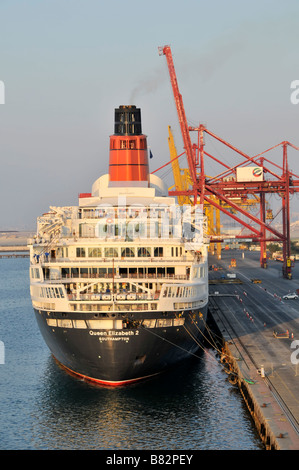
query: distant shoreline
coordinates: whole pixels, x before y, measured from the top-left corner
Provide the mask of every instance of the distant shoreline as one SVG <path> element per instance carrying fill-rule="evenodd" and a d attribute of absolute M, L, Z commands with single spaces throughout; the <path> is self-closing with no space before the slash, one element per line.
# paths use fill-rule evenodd
<path fill-rule="evenodd" d="M 0 253 L 15 252 L 28 252 L 29 250 L 27 245 L 27 241 L 34 236 L 35 232 L 23 231 L 0 231 Z"/>
<path fill-rule="evenodd" d="M 25 251 L 29 251 L 29 248 L 27 246 L 19 245 L 16 246 L 12 245 L 11 246 L 7 245 L 5 246 L 0 246 L 0 253 L 3 252 L 8 252 Z"/>

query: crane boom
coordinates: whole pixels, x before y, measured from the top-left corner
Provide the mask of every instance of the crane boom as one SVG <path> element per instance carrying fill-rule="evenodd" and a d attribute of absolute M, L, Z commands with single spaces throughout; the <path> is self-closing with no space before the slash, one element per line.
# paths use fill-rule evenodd
<path fill-rule="evenodd" d="M 183 103 L 182 96 L 179 91 L 179 89 L 170 46 L 167 45 L 163 47 L 159 47 L 159 55 L 165 55 L 166 57 L 171 83 L 178 115 L 179 122 L 181 130 L 184 146 L 186 152 L 190 175 L 192 182 L 194 190 L 197 182 L 196 173 L 196 169 L 193 150 L 188 126 Z"/>
<path fill-rule="evenodd" d="M 175 185 L 177 191 L 187 191 L 188 189 L 190 177 L 188 179 L 188 170 L 183 169 L 184 175 L 181 174 L 181 169 L 179 163 L 173 135 L 170 126 L 168 126 L 168 130 L 169 134 L 168 141 L 170 153 L 171 162 Z M 179 205 L 187 204 L 191 204 L 189 197 L 185 195 L 180 195 L 182 196 L 178 196 L 178 201 Z"/>
<path fill-rule="evenodd" d="M 166 45 L 158 48 L 159 54 L 166 56 L 169 73 L 183 141 L 184 148 L 187 158 L 188 166 L 183 175 L 174 162 L 178 157 L 170 139 L 170 150 L 176 187 L 176 191 L 170 191 L 169 195 L 180 196 L 186 196 L 193 205 L 199 204 L 207 207 L 207 203 L 228 215 L 249 230 L 250 236 L 254 241 L 259 240 L 261 245 L 261 267 L 265 268 L 265 241 L 277 241 L 283 244 L 283 276 L 288 279 L 292 279 L 290 253 L 290 193 L 299 192 L 299 177 L 289 170 L 288 165 L 287 146 L 289 145 L 298 151 L 299 148 L 289 142 L 284 141 L 252 157 L 249 156 L 213 133 L 200 124 L 198 128 L 188 126 L 182 98 L 179 89 L 170 46 Z M 219 159 L 204 151 L 204 131 L 216 139 L 245 159 L 231 168 Z M 271 225 L 266 223 L 265 200 L 264 194 L 278 192 L 282 199 L 282 234 Z M 254 181 L 249 174 L 244 180 L 238 181 L 237 169 L 251 164 L 262 167 L 262 174 L 267 173 L 272 176 L 274 180 L 264 179 Z M 225 171 L 207 179 L 204 169 L 204 159 L 205 155 L 210 157 L 215 161 L 225 167 Z M 249 193 L 257 199 L 259 194 L 260 212 L 260 219 L 247 210 L 243 209 L 244 199 L 248 201 Z M 283 166 L 276 165 L 263 155 L 266 153 L 283 144 Z M 192 145 L 189 131 L 198 131 L 198 143 Z M 264 165 L 265 161 L 271 163 L 282 170 L 282 174 L 270 169 Z M 250 219 L 249 224 L 235 214 L 239 213 Z M 190 188 L 183 189 L 185 183 L 189 183 Z M 258 229 L 252 226 L 252 222 L 258 225 Z M 234 176 L 232 180 L 228 179 L 229 174 Z M 240 234 L 237 238 L 245 238 Z M 186 200 L 180 199 L 186 205 Z M 270 239 L 267 232 L 271 234 Z"/>

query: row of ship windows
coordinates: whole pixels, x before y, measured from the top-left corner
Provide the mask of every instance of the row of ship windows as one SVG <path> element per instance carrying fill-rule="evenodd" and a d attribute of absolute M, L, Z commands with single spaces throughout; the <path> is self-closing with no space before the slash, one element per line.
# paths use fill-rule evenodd
<path fill-rule="evenodd" d="M 184 324 L 185 320 L 184 318 L 176 318 L 174 319 L 155 319 L 143 320 L 142 325 L 143 327 L 148 328 L 176 326 L 181 326 Z"/>
<path fill-rule="evenodd" d="M 114 275 L 119 278 L 137 278 L 144 279 L 148 278 L 155 279 L 164 278 L 187 279 L 189 276 L 189 267 L 186 268 L 186 274 L 175 274 L 175 268 L 173 267 L 162 268 L 158 267 L 140 268 L 114 268 L 97 268 L 93 267 L 59 268 L 56 267 L 52 268 L 43 268 L 44 279 L 57 280 L 69 278 L 100 278 L 111 279 L 110 284 Z"/>
<path fill-rule="evenodd" d="M 97 222 L 89 223 L 84 222 L 79 224 L 78 231 L 74 233 L 81 238 L 122 239 L 126 241 L 133 241 L 137 239 L 181 239 L 182 235 L 190 240 L 193 239 L 196 233 L 201 234 L 201 231 L 192 227 L 194 226 L 189 227 L 187 223 L 182 225 L 176 221 L 160 220 L 161 221 L 149 220 L 142 221 L 134 219 L 129 223 L 128 222 L 119 220 L 115 221 L 111 218 Z M 63 226 L 62 234 L 65 238 L 71 236 L 70 227 Z"/>
<path fill-rule="evenodd" d="M 93 312 L 103 312 L 118 311 L 122 312 L 135 311 L 152 311 L 157 310 L 157 303 L 127 304 L 115 304 L 114 307 L 110 304 L 103 305 L 99 304 L 86 303 L 70 303 L 70 311 Z M 205 300 L 197 300 L 199 301 L 188 302 L 184 302 L 174 303 L 174 310 L 183 310 L 196 308 L 202 306 Z M 56 308 L 55 303 L 41 302 L 33 301 L 33 306 L 38 309 L 55 310 Z"/>
<path fill-rule="evenodd" d="M 204 300 L 197 300 L 199 301 L 190 302 L 186 302 L 174 303 L 174 309 L 176 310 L 180 310 L 191 309 L 202 306 L 202 304 L 206 301 Z"/>
<path fill-rule="evenodd" d="M 52 287 L 41 287 L 41 295 L 42 297 L 53 298 L 62 298 L 66 297 L 64 295 L 63 289 L 59 287 L 60 288 Z"/>
<path fill-rule="evenodd" d="M 114 309 L 112 304 L 105 304 L 81 303 L 70 303 L 70 311 L 91 312 L 103 312 L 118 311 L 122 312 L 139 311 L 152 311 L 157 310 L 157 303 L 149 302 L 151 303 L 129 304 L 114 304 Z M 38 309 L 47 310 L 56 310 L 56 306 L 55 303 L 43 302 L 33 301 L 33 306 Z"/>
<path fill-rule="evenodd" d="M 70 306 L 71 311 L 86 311 L 101 312 L 120 311 L 140 311 L 153 310 L 157 310 L 157 303 L 151 303 L 129 304 L 114 304 L 114 308 L 112 304 L 106 304 L 80 303 L 71 303 Z"/>
<path fill-rule="evenodd" d="M 170 286 L 165 289 L 163 293 L 163 297 L 193 297 L 200 294 L 200 292 L 198 292 L 199 288 L 193 287 L 182 287 Z M 31 286 L 32 291 L 33 295 L 36 295 L 45 298 L 61 299 L 65 298 L 63 290 L 61 287 L 41 287 L 39 288 L 35 286 Z M 126 311 L 125 304 L 124 306 L 123 306 Z M 94 308 L 98 306 L 94 305 Z M 102 306 L 106 308 L 108 306 Z"/>
<path fill-rule="evenodd" d="M 31 286 L 32 291 L 33 295 L 34 295 L 46 298 L 60 299 L 65 298 L 63 290 L 61 287 L 41 287 L 39 288 L 35 286 Z"/>
<path fill-rule="evenodd" d="M 134 257 L 164 257 L 164 251 L 163 247 L 123 247 L 119 248 L 113 247 L 87 247 L 89 248 L 81 247 L 76 247 L 76 257 L 80 258 L 85 257 L 98 258 L 105 257 L 103 258 Z M 51 250 L 51 253 L 46 253 L 45 259 L 48 260 L 51 254 L 51 259 L 63 257 L 68 258 L 69 256 L 69 248 L 67 247 L 65 248 L 59 247 L 55 250 Z M 183 248 L 178 246 L 174 247 L 171 247 L 171 257 L 178 257 L 183 255 Z M 185 255 L 185 249 L 184 252 Z"/>
<path fill-rule="evenodd" d="M 110 145 L 110 149 L 131 149 L 129 150 L 136 149 L 146 149 L 147 147 L 147 143 L 145 138 L 135 139 L 123 140 L 115 139 L 111 138 Z M 129 124 L 129 126 L 130 132 L 134 132 L 134 126 L 133 124 Z M 122 126 L 119 127 L 122 129 Z"/>
<path fill-rule="evenodd" d="M 81 247 L 76 247 L 76 256 L 79 257 L 113 257 L 111 258 L 124 257 L 162 257 L 163 255 L 163 247 L 142 247 L 138 248 L 134 247 L 121 247 L 120 249 L 113 247 L 104 247 L 106 248 L 94 247 L 89 248 Z M 175 252 L 172 248 L 172 257 L 176 252 L 176 256 L 182 256 L 182 247 L 176 247 Z"/>
<path fill-rule="evenodd" d="M 122 220 L 138 218 L 138 220 L 142 220 L 151 217 L 152 219 L 159 218 L 175 216 L 176 214 L 173 209 L 162 207 L 155 206 L 145 207 L 136 207 L 132 206 L 124 207 L 119 206 L 115 207 L 107 206 L 109 207 L 101 207 L 89 208 L 79 208 L 78 213 L 79 219 L 88 218 L 105 218 L 120 219 Z"/>
<path fill-rule="evenodd" d="M 47 321 L 48 326 L 53 327 L 69 328 L 86 329 L 95 329 L 99 330 L 104 329 L 123 329 L 123 320 L 87 320 L 65 319 L 52 319 L 48 318 Z M 176 326 L 182 326 L 184 323 L 184 318 L 177 318 L 173 319 L 146 319 L 141 321 L 141 325 L 146 328 L 160 328 Z"/>
<path fill-rule="evenodd" d="M 31 268 L 31 278 L 34 279 L 40 279 L 40 273 L 39 268 Z"/>
<path fill-rule="evenodd" d="M 202 290 L 201 286 L 199 287 L 187 287 L 183 286 L 179 287 L 174 286 L 170 286 L 165 289 L 163 293 L 163 297 L 194 297 L 200 295 Z M 36 287 L 31 285 L 32 293 L 44 298 L 48 298 L 61 299 L 65 298 L 63 290 L 61 287 L 43 287 L 37 288 L 38 292 L 34 293 L 33 288 L 35 291 Z"/>
<path fill-rule="evenodd" d="M 189 287 L 183 286 L 179 287 L 173 286 L 168 286 L 170 287 L 166 287 L 163 293 L 163 297 L 193 297 L 199 295 L 202 291 L 202 286 L 196 287 Z"/>

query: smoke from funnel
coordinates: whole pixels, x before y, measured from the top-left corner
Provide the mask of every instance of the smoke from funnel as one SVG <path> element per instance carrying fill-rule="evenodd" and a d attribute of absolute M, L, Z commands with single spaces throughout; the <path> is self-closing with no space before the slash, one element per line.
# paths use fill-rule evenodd
<path fill-rule="evenodd" d="M 134 103 L 138 96 L 146 95 L 155 92 L 161 84 L 163 82 L 168 78 L 166 74 L 161 73 L 161 69 L 159 68 L 152 71 L 151 75 L 139 81 L 139 82 L 134 88 L 131 93 L 130 98 L 130 103 Z"/>

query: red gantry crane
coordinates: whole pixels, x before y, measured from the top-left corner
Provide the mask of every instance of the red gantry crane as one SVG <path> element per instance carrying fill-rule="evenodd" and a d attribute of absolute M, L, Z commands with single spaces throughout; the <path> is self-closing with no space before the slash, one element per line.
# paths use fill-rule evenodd
<path fill-rule="evenodd" d="M 182 95 L 180 94 L 174 65 L 170 46 L 159 47 L 159 54 L 166 56 L 167 63 L 185 151 L 187 158 L 191 184 L 190 189 L 183 191 L 170 191 L 169 194 L 177 196 L 188 196 L 194 204 L 206 202 L 220 210 L 227 215 L 249 230 L 250 235 L 237 235 L 236 238 L 250 239 L 254 242 L 259 242 L 261 247 L 260 263 L 263 268 L 267 268 L 266 242 L 271 241 L 282 243 L 283 251 L 283 262 L 282 273 L 285 278 L 291 279 L 292 275 L 291 270 L 290 249 L 291 245 L 290 236 L 290 195 L 299 192 L 299 177 L 289 170 L 287 151 L 289 146 L 298 151 L 299 148 L 286 141 L 272 147 L 253 157 L 249 156 L 213 133 L 204 126 L 192 127 L 188 126 L 183 103 Z M 204 150 L 204 132 L 237 153 L 243 160 L 234 166 L 230 167 L 211 154 Z M 282 200 L 282 232 L 278 231 L 271 225 L 272 221 L 267 224 L 265 194 L 279 194 Z M 260 217 L 256 216 L 233 201 L 237 199 L 247 200 L 248 195 L 254 195 L 259 197 L 260 205 Z M 204 167 L 204 156 L 212 159 L 224 168 L 223 172 L 213 177 L 206 177 Z M 281 146 L 283 150 L 283 162 L 281 167 L 265 157 L 266 153 Z M 197 144 L 192 144 L 190 132 L 194 131 L 198 132 Z M 252 177 L 240 177 L 242 169 L 249 175 L 252 170 Z M 212 237 L 211 241 L 218 242 L 224 241 L 219 236 L 218 239 Z M 227 209 L 229 205 L 232 210 Z"/>

